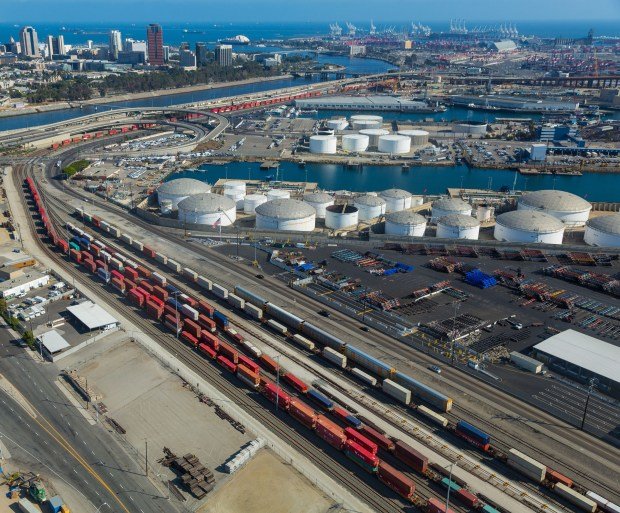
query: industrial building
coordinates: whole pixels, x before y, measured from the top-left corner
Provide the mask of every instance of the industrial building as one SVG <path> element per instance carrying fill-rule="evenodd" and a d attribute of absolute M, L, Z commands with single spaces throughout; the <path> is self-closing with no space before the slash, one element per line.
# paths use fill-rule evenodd
<path fill-rule="evenodd" d="M 76 305 L 67 306 L 67 310 L 72 317 L 87 331 L 91 331 L 98 330 L 105 331 L 113 329 L 119 326 L 120 322 L 100 306 L 90 301 L 84 301 Z"/>
<path fill-rule="evenodd" d="M 51 330 L 41 334 L 36 337 L 36 341 L 42 354 L 48 359 L 52 361 L 62 352 L 70 347 L 70 345 L 62 335 L 56 330 Z"/>
<path fill-rule="evenodd" d="M 36 271 L 30 271 L 26 274 L 24 274 L 16 278 L 4 281 L 0 283 L 0 297 L 7 298 L 11 298 L 23 293 L 26 293 L 31 290 L 45 286 L 50 282 L 50 276 L 46 274 L 42 274 Z"/>
<path fill-rule="evenodd" d="M 233 199 L 217 194 L 206 193 L 193 195 L 179 202 L 178 207 L 178 220 L 183 223 L 209 225 L 214 227 L 231 225 L 235 222 L 237 206 Z"/>
<path fill-rule="evenodd" d="M 459 239 L 464 239 L 477 240 L 479 236 L 480 222 L 475 218 L 467 214 L 460 214 L 456 213 L 441 217 L 437 222 L 437 230 L 436 235 L 438 238 Z"/>
<path fill-rule="evenodd" d="M 410 236 L 419 237 L 424 236 L 427 224 L 426 218 L 421 215 L 409 210 L 402 210 L 387 214 L 385 222 L 385 235 Z"/>
<path fill-rule="evenodd" d="M 315 209 L 317 218 L 325 218 L 326 214 L 326 208 L 334 204 L 334 198 L 330 195 L 326 193 L 320 192 L 315 192 L 303 195 L 303 201 L 307 203 Z"/>
<path fill-rule="evenodd" d="M 589 202 L 578 196 L 564 191 L 554 190 L 539 190 L 524 194 L 518 201 L 518 210 L 534 210 L 546 213 L 560 220 L 567 226 L 583 226 L 588 219 L 592 206 Z"/>
<path fill-rule="evenodd" d="M 534 161 L 541 162 L 546 160 L 547 152 L 548 148 L 546 144 L 540 143 L 536 143 L 531 145 L 530 150 L 530 160 Z"/>
<path fill-rule="evenodd" d="M 620 248 L 620 213 L 596 217 L 587 221 L 584 236 L 585 243 L 589 245 L 603 247 L 611 247 Z"/>
<path fill-rule="evenodd" d="M 316 213 L 313 207 L 308 204 L 298 200 L 282 198 L 266 202 L 256 208 L 256 228 L 260 230 L 287 231 L 313 231 L 315 227 Z"/>
<path fill-rule="evenodd" d="M 588 335 L 570 329 L 559 333 L 534 346 L 533 351 L 535 358 L 545 363 L 550 370 L 567 376 L 584 384 L 589 384 L 592 378 L 596 379 L 595 388 L 617 399 L 620 399 L 620 374 L 618 370 L 620 366 L 620 347 L 614 345 Z"/>
<path fill-rule="evenodd" d="M 516 210 L 501 214 L 497 217 L 494 232 L 494 237 L 497 241 L 526 243 L 530 242 L 552 244 L 561 244 L 564 234 L 565 226 L 559 219 L 549 214 L 534 210 Z"/>
<path fill-rule="evenodd" d="M 432 208 L 431 221 L 436 222 L 443 217 L 453 214 L 460 214 L 466 216 L 471 216 L 472 208 L 470 204 L 458 198 L 441 198 L 432 203 Z"/>
<path fill-rule="evenodd" d="M 177 209 L 179 202 L 194 194 L 201 194 L 211 192 L 211 185 L 195 179 L 187 178 L 180 178 L 163 183 L 157 190 L 157 198 L 161 211 L 164 212 Z"/>
<path fill-rule="evenodd" d="M 479 96 L 467 95 L 452 96 L 451 100 L 454 105 L 473 108 L 533 112 L 575 112 L 579 107 L 579 102 L 520 97 L 505 96 L 497 95 L 483 95 Z"/>
<path fill-rule="evenodd" d="M 429 107 L 425 102 L 412 100 L 400 97 L 384 95 L 377 95 L 375 96 L 334 96 L 323 98 L 300 99 L 295 101 L 295 107 L 306 109 L 376 111 L 411 112 L 430 111 Z"/>

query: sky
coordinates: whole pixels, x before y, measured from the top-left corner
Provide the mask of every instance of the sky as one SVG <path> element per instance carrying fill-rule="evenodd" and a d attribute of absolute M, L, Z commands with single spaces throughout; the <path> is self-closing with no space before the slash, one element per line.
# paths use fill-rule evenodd
<path fill-rule="evenodd" d="M 4 22 L 29 23 L 122 22 L 126 23 L 152 21 L 163 23 L 180 22 L 204 23 L 215 22 L 325 22 L 341 20 L 359 21 L 372 19 L 376 22 L 389 22 L 411 20 L 428 21 L 444 21 L 451 18 L 462 18 L 473 21 L 494 21 L 501 20 L 522 21 L 540 21 L 617 20 L 620 24 L 620 0 L 343 0 L 105 0 L 98 2 L 90 2 L 83 0 L 2 0 L 10 3 L 11 8 L 3 12 Z"/>

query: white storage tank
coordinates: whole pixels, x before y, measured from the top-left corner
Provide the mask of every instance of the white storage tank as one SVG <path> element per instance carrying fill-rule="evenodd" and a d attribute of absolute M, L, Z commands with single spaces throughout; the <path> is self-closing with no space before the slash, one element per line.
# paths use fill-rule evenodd
<path fill-rule="evenodd" d="M 414 129 L 410 130 L 399 130 L 398 133 L 400 135 L 406 136 L 410 138 L 412 146 L 423 146 L 429 143 L 429 132 L 424 130 Z"/>
<path fill-rule="evenodd" d="M 481 204 L 477 206 L 476 214 L 476 218 L 481 222 L 487 222 L 491 220 L 493 216 L 494 212 L 494 207 L 490 205 L 486 204 Z"/>
<path fill-rule="evenodd" d="M 405 154 L 410 152 L 411 146 L 411 140 L 409 137 L 401 135 L 385 135 L 379 137 L 378 148 L 379 152 L 393 154 Z"/>
<path fill-rule="evenodd" d="M 254 214 L 255 210 L 257 206 L 264 203 L 268 200 L 265 194 L 249 194 L 244 197 L 243 209 L 245 214 Z"/>
<path fill-rule="evenodd" d="M 330 195 L 326 193 L 318 192 L 308 193 L 303 196 L 303 201 L 307 203 L 315 209 L 317 218 L 325 218 L 326 214 L 326 208 L 334 204 L 334 198 Z"/>
<path fill-rule="evenodd" d="M 310 231 L 314 230 L 315 226 L 316 213 L 313 207 L 301 201 L 282 198 L 284 199 L 275 199 L 259 205 L 256 209 L 256 228 L 260 230 L 304 231 Z"/>
<path fill-rule="evenodd" d="M 477 240 L 479 236 L 480 225 L 479 221 L 470 215 L 458 214 L 449 214 L 439 219 L 437 223 L 437 229 L 436 236 L 439 238 L 464 239 Z"/>
<path fill-rule="evenodd" d="M 359 218 L 359 209 L 352 205 L 332 205 L 326 208 L 325 222 L 325 226 L 330 229 L 338 230 L 355 227 L 357 226 Z"/>
<path fill-rule="evenodd" d="M 411 207 L 414 207 L 423 205 L 424 201 L 424 196 L 413 195 L 411 201 Z"/>
<path fill-rule="evenodd" d="M 163 183 L 157 190 L 158 203 L 170 201 L 173 209 L 175 211 L 179 203 L 179 202 L 192 195 L 203 193 L 209 193 L 211 190 L 211 185 L 208 184 L 199 180 L 188 178 L 179 178 Z"/>
<path fill-rule="evenodd" d="M 224 196 L 210 193 L 204 194 L 197 194 L 185 199 L 178 204 L 178 215 L 179 222 L 184 223 L 199 224 L 215 226 L 228 226 L 233 224 L 236 218 L 236 205 L 233 200 Z"/>
<path fill-rule="evenodd" d="M 387 214 L 385 224 L 385 234 L 389 235 L 406 236 L 412 236 L 419 237 L 424 236 L 427 224 L 426 218 L 419 214 L 408 210 L 404 210 Z"/>
<path fill-rule="evenodd" d="M 229 198 L 235 202 L 236 208 L 238 210 L 243 210 L 244 204 L 245 193 L 238 190 L 232 189 L 224 190 L 224 196 Z"/>
<path fill-rule="evenodd" d="M 223 188 L 225 192 L 228 191 L 235 191 L 240 192 L 244 194 L 246 193 L 246 182 L 238 180 L 230 180 L 226 182 L 225 181 Z"/>
<path fill-rule="evenodd" d="M 455 124 L 453 130 L 456 134 L 484 136 L 487 132 L 487 123 L 478 121 L 463 121 Z"/>
<path fill-rule="evenodd" d="M 168 214 L 173 210 L 172 205 L 173 205 L 171 200 L 170 199 L 166 199 L 164 200 L 159 202 L 160 210 L 161 214 Z"/>
<path fill-rule="evenodd" d="M 586 224 L 584 240 L 588 245 L 603 247 L 620 247 L 620 213 L 616 213 L 597 217 L 589 220 Z"/>
<path fill-rule="evenodd" d="M 269 201 L 276 199 L 286 199 L 290 198 L 290 191 L 289 191 L 285 189 L 272 189 L 268 191 L 267 192 L 266 196 L 268 201 Z"/>
<path fill-rule="evenodd" d="M 311 153 L 316 154 L 335 154 L 337 151 L 337 140 L 336 136 L 332 135 L 314 135 L 310 137 L 310 144 L 309 148 Z"/>
<path fill-rule="evenodd" d="M 556 190 L 540 190 L 524 194 L 518 201 L 518 209 L 525 209 L 541 211 L 551 215 L 562 221 L 567 226 L 583 226 L 588 219 L 592 206 L 589 202 L 578 196 L 568 192 Z"/>
<path fill-rule="evenodd" d="M 346 118 L 338 118 L 336 119 L 327 120 L 326 125 L 329 129 L 340 131 L 345 130 L 348 126 L 349 124 Z"/>
<path fill-rule="evenodd" d="M 495 239 L 499 241 L 516 242 L 533 242 L 551 244 L 561 244 L 562 242 L 565 226 L 560 220 L 549 214 L 534 210 L 516 210 L 501 214 L 497 217 L 494 232 Z"/>
<path fill-rule="evenodd" d="M 384 119 L 380 116 L 374 115 L 354 115 L 350 117 L 351 126 L 354 129 L 360 130 L 365 129 L 372 129 L 381 128 Z"/>
<path fill-rule="evenodd" d="M 459 214 L 467 216 L 471 216 L 472 208 L 470 204 L 458 198 L 443 198 L 437 200 L 432 203 L 432 216 L 431 221 L 436 222 L 442 217 L 453 214 Z"/>
<path fill-rule="evenodd" d="M 405 190 L 393 188 L 382 191 L 378 194 L 386 201 L 386 213 L 401 211 L 411 208 L 412 194 Z"/>
<path fill-rule="evenodd" d="M 367 135 L 359 134 L 348 134 L 342 136 L 342 150 L 352 152 L 362 152 L 367 150 L 369 143 L 369 138 Z"/>
<path fill-rule="evenodd" d="M 385 214 L 386 210 L 386 201 L 380 197 L 366 194 L 368 195 L 357 196 L 354 201 L 354 206 L 358 208 L 359 212 L 359 220 L 363 221 L 375 218 Z"/>
<path fill-rule="evenodd" d="M 369 136 L 369 148 L 377 149 L 379 142 L 379 138 L 385 135 L 389 135 L 390 132 L 388 130 L 381 128 L 374 128 L 370 129 L 363 129 L 359 131 L 360 134 Z"/>

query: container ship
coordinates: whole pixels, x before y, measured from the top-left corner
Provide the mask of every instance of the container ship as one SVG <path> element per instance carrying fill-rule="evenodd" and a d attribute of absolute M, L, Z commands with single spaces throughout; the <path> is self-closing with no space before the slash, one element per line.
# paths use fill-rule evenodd
<path fill-rule="evenodd" d="M 237 45 L 247 45 L 251 44 L 249 38 L 243 35 L 237 35 L 231 38 L 223 39 L 218 40 L 218 42 L 222 44 Z"/>

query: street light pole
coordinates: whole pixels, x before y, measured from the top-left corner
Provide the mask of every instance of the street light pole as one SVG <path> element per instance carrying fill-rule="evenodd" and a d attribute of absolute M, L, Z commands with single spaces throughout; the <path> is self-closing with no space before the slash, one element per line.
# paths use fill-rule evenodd
<path fill-rule="evenodd" d="M 591 395 L 593 392 L 598 381 L 597 379 L 593 377 L 589 381 L 588 393 L 587 396 L 584 408 L 583 416 L 582 419 L 580 429 L 583 430 L 585 424 L 587 413 L 588 406 Z"/>
<path fill-rule="evenodd" d="M 445 509 L 446 513 L 449 511 L 450 497 L 451 486 L 448 486 L 446 500 L 446 507 Z M 449 481 L 452 482 L 452 471 L 454 466 L 453 462 L 450 466 Z"/>

